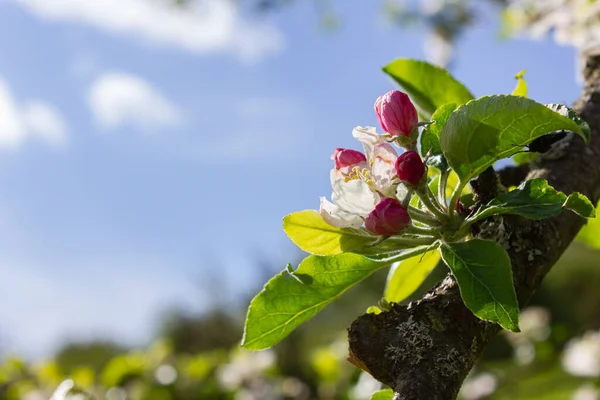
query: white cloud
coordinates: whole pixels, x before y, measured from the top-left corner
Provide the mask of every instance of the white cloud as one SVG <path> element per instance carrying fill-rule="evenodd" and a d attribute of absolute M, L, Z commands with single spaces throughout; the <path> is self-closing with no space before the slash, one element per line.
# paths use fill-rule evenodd
<path fill-rule="evenodd" d="M 21 105 L 17 103 L 6 82 L 0 76 L 0 109 L 2 113 L 0 120 L 0 148 L 16 149 L 29 139 L 38 139 L 53 147 L 58 147 L 64 145 L 67 140 L 68 129 L 66 124 L 58 111 L 52 106 L 42 101 L 37 100 L 33 101 L 28 101 Z"/>
<path fill-rule="evenodd" d="M 0 110 L 2 110 L 2 118 L 0 118 L 0 147 L 16 147 L 24 140 L 26 133 L 20 113 L 7 84 L 0 77 Z"/>
<path fill-rule="evenodd" d="M 246 59 L 255 60 L 266 54 L 279 51 L 283 45 L 282 33 L 274 27 L 263 23 L 252 22 L 243 17 L 234 1 L 222 0 L 208 0 L 195 2 L 194 6 L 176 8 L 167 0 L 14 0 L 19 4 L 40 17 L 53 20 L 79 22 L 113 33 L 132 36 L 154 44 L 177 47 L 183 50 L 196 54 L 216 52 L 232 52 Z"/>
<path fill-rule="evenodd" d="M 25 125 L 32 136 L 38 137 L 44 141 L 54 146 L 61 146 L 65 144 L 67 139 L 66 133 L 67 129 L 66 125 L 59 115 L 59 112 L 52 106 L 40 101 L 34 101 L 27 104 L 23 110 L 23 117 Z"/>
<path fill-rule="evenodd" d="M 135 75 L 120 73 L 106 73 L 98 78 L 91 86 L 88 97 L 88 102 L 95 120 L 105 129 L 109 129 L 127 125 L 134 126 L 147 131 L 161 127 L 174 126 L 182 123 L 182 113 L 177 106 L 151 86 L 148 82 Z"/>

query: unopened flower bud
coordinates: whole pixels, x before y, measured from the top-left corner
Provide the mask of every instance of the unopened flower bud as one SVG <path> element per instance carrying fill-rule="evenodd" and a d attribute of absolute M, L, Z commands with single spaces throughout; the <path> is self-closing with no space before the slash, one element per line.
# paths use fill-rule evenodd
<path fill-rule="evenodd" d="M 366 156 L 362 153 L 358 151 L 350 149 L 337 148 L 331 158 L 334 160 L 336 170 L 348 167 L 352 167 L 367 161 Z"/>
<path fill-rule="evenodd" d="M 383 130 L 393 136 L 402 136 L 411 137 L 411 133 L 418 123 L 418 115 L 415 107 L 405 93 L 397 90 L 392 90 L 377 99 L 374 107 L 381 126 Z"/>
<path fill-rule="evenodd" d="M 395 166 L 397 174 L 401 181 L 406 182 L 415 187 L 419 185 L 425 173 L 425 166 L 421 158 L 417 152 L 413 151 L 406 151 L 397 158 Z"/>
<path fill-rule="evenodd" d="M 365 218 L 365 228 L 370 232 L 377 235 L 386 236 L 391 236 L 400 233 L 406 226 L 410 224 L 411 219 L 407 211 L 397 200 L 390 198 L 385 198 L 378 203 L 373 211 Z"/>
<path fill-rule="evenodd" d="M 460 203 L 460 199 L 457 199 L 455 206 L 455 210 L 459 215 L 464 213 L 465 211 L 465 210 L 461 202 Z"/>

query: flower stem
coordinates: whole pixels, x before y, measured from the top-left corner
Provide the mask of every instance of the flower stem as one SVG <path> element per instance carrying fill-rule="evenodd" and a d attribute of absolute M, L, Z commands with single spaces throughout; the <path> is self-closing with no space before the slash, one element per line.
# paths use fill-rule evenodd
<path fill-rule="evenodd" d="M 426 183 L 417 188 L 416 193 L 419 197 L 421 201 L 426 207 L 429 211 L 433 213 L 440 221 L 448 221 L 448 215 L 442 210 L 440 205 L 436 202 L 435 197 Z"/>
<path fill-rule="evenodd" d="M 419 238 L 393 237 L 391 237 L 386 240 L 395 244 L 401 245 L 405 245 L 408 247 L 412 247 L 421 245 L 425 245 L 433 243 L 438 238 L 431 236 L 427 237 Z"/>
<path fill-rule="evenodd" d="M 409 205 L 407 208 L 409 214 L 413 220 L 417 221 L 430 226 L 433 225 L 439 225 L 440 221 L 433 215 L 426 213 L 415 207 Z"/>
<path fill-rule="evenodd" d="M 411 234 L 415 234 L 429 236 L 435 236 L 433 237 L 439 236 L 439 233 L 442 227 L 441 226 L 436 228 L 424 228 L 411 225 L 410 227 L 406 228 L 405 233 Z"/>
<path fill-rule="evenodd" d="M 438 200 L 438 199 L 429 186 L 427 185 L 426 189 L 428 189 L 426 193 L 429 198 L 429 199 L 434 206 L 435 207 L 441 212 L 445 215 L 445 210 Z"/>
<path fill-rule="evenodd" d="M 380 262 L 387 262 L 391 263 L 399 261 L 413 257 L 430 251 L 434 249 L 439 246 L 436 240 L 432 240 L 423 246 L 413 248 L 409 250 L 400 250 L 397 252 L 391 253 L 382 257 L 376 257 L 376 260 Z M 373 256 L 370 257 L 374 258 Z"/>
<path fill-rule="evenodd" d="M 455 218 L 454 212 L 455 206 L 466 184 L 461 181 L 459 181 L 459 183 L 455 188 L 452 194 L 449 206 L 448 208 L 449 214 L 448 214 L 451 220 L 454 220 Z"/>
<path fill-rule="evenodd" d="M 445 169 L 440 176 L 438 184 L 438 197 L 439 201 L 444 208 L 447 209 L 448 207 L 446 193 L 447 183 L 450 173 L 450 169 Z"/>

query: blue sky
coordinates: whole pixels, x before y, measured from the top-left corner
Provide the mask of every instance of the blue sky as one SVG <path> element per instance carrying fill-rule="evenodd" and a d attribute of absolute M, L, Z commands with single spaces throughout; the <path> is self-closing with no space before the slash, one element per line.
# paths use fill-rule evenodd
<path fill-rule="evenodd" d="M 230 302 L 251 295 L 262 278 L 256 258 L 265 257 L 283 266 L 297 254 L 281 230 L 281 217 L 293 211 L 318 207 L 319 195 L 329 195 L 330 155 L 336 147 L 359 147 L 350 134 L 355 125 L 377 125 L 372 106 L 376 97 L 394 87 L 379 69 L 396 57 L 423 58 L 423 32 L 387 28 L 375 3 L 353 0 L 337 3 L 343 26 L 333 33 L 319 30 L 313 2 L 301 2 L 281 13 L 258 20 L 217 2 L 203 14 L 193 10 L 185 16 L 138 0 L 55 0 L 0 0 L 0 274 L 0 351 L 35 356 L 51 353 L 63 340 L 108 337 L 135 344 L 149 340 L 161 311 L 175 304 L 198 311 L 211 302 L 206 290 L 215 275 L 229 282 Z M 575 50 L 554 45 L 551 41 L 498 40 L 498 20 L 490 15 L 460 40 L 452 72 L 478 95 L 511 92 L 515 73 L 526 68 L 531 97 L 541 102 L 573 102 L 579 91 L 575 78 Z"/>

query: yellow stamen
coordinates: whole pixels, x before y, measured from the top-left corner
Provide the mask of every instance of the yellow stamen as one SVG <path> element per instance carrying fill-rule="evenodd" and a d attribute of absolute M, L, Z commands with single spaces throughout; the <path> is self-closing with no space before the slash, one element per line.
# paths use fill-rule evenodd
<path fill-rule="evenodd" d="M 365 168 L 361 169 L 357 166 L 356 166 L 352 168 L 352 169 L 344 179 L 345 182 L 348 182 L 352 180 L 358 180 L 356 179 L 362 180 L 369 185 L 371 185 L 374 183 L 371 177 L 371 173 L 369 169 Z"/>

